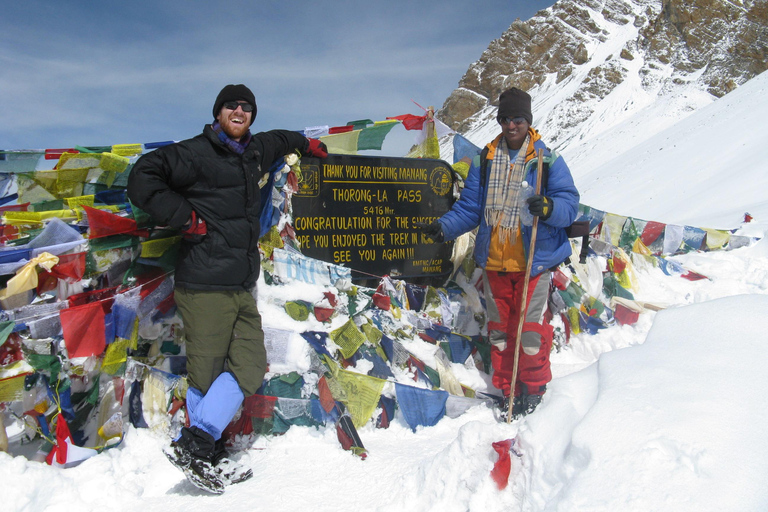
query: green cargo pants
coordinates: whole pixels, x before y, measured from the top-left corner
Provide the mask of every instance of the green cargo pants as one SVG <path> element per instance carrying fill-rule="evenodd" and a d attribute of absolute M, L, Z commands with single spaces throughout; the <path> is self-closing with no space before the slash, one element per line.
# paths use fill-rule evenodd
<path fill-rule="evenodd" d="M 261 317 L 256 302 L 251 294 L 245 291 L 207 291 L 175 288 L 174 298 L 184 325 L 186 344 L 188 384 L 205 394 L 217 376 L 227 369 L 234 375 L 244 395 L 249 397 L 262 385 L 267 363 Z"/>

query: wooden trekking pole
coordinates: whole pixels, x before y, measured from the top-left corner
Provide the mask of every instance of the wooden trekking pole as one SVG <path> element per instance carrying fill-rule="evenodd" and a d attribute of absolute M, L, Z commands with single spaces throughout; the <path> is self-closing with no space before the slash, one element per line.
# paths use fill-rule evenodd
<path fill-rule="evenodd" d="M 515 343 L 514 360 L 513 373 L 511 383 L 509 408 L 507 412 L 507 423 L 511 423 L 514 394 L 518 372 L 522 332 L 527 308 L 527 296 L 537 233 L 539 216 L 533 216 L 532 229 L 527 260 L 525 273 L 524 277 L 519 319 Z M 537 157 L 537 171 L 535 189 L 536 196 L 541 193 L 543 166 L 543 150 L 538 148 Z M 526 204 L 521 207 L 527 207 Z"/>

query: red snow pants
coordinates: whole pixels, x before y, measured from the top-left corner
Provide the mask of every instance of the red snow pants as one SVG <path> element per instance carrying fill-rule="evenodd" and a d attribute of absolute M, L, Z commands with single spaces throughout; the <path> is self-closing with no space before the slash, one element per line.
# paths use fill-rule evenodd
<path fill-rule="evenodd" d="M 506 397 L 510 394 L 514 369 L 514 356 L 525 272 L 506 272 L 486 271 L 483 276 L 487 310 L 489 315 L 488 332 L 491 348 L 491 361 L 494 371 L 492 378 L 493 385 L 502 391 Z M 545 385 L 551 380 L 550 358 L 553 336 L 553 327 L 548 323 L 547 309 L 551 276 L 550 272 L 546 272 L 530 278 L 527 294 L 527 304 L 520 346 L 519 366 L 514 391 L 515 396 L 522 394 L 543 394 Z"/>

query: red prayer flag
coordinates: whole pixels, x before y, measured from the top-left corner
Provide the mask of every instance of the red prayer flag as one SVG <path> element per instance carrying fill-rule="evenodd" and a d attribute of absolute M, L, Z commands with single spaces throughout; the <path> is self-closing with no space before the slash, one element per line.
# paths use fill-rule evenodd
<path fill-rule="evenodd" d="M 105 332 L 105 315 L 109 307 L 108 302 L 100 301 L 60 310 L 60 316 L 65 344 L 70 358 L 95 356 L 103 353 L 106 347 Z"/>
<path fill-rule="evenodd" d="M 66 421 L 63 416 L 64 415 L 59 414 L 56 427 L 56 443 L 46 457 L 47 464 L 52 465 L 54 461 L 61 465 L 64 465 L 67 461 L 67 449 L 68 445 L 67 440 L 71 440 L 71 435 Z"/>
<path fill-rule="evenodd" d="M 423 125 L 427 118 L 427 115 L 422 116 L 418 116 L 411 114 L 406 114 L 398 116 L 391 117 L 387 117 L 387 119 L 393 119 L 401 121 L 406 130 L 423 130 Z"/>
<path fill-rule="evenodd" d="M 22 204 L 18 204 L 8 205 L 0 207 L 0 213 L 3 213 L 9 211 L 28 211 L 28 206 L 30 205 L 30 201 Z"/>
<path fill-rule="evenodd" d="M 613 264 L 613 273 L 615 274 L 619 274 L 625 270 L 626 266 L 626 262 L 620 258 L 616 257 L 615 256 L 612 260 Z"/>
<path fill-rule="evenodd" d="M 251 417 L 267 419 L 272 417 L 275 405 L 279 397 L 260 395 L 252 395 L 245 398 L 243 408 L 245 414 Z"/>
<path fill-rule="evenodd" d="M 54 159 L 59 160 L 63 153 L 71 153 L 76 154 L 80 152 L 73 148 L 66 148 L 64 149 L 45 149 L 45 159 L 48 160 Z"/>
<path fill-rule="evenodd" d="M 653 221 L 649 221 L 644 228 L 642 233 L 640 237 L 644 245 L 649 246 L 664 232 L 665 228 L 665 224 Z"/>
<path fill-rule="evenodd" d="M 67 299 L 69 303 L 70 307 L 79 306 L 90 303 L 97 302 L 108 299 L 113 299 L 118 287 L 116 285 L 115 287 L 93 290 L 72 295 Z M 111 309 L 112 300 L 108 300 L 108 309 Z"/>
<path fill-rule="evenodd" d="M 376 307 L 382 310 L 386 310 L 386 311 L 390 310 L 391 304 L 391 299 L 388 295 L 381 293 L 377 292 L 373 295 L 372 300 Z"/>
<path fill-rule="evenodd" d="M 314 306 L 314 313 L 315 317 L 318 321 L 323 322 L 329 321 L 335 312 L 334 308 L 327 308 L 318 306 Z"/>
<path fill-rule="evenodd" d="M 617 304 L 614 310 L 614 317 L 619 324 L 624 325 L 633 325 L 638 321 L 639 317 L 639 312 L 633 310 L 620 304 Z"/>
<path fill-rule="evenodd" d="M 318 389 L 319 400 L 322 407 L 325 411 L 329 413 L 335 406 L 335 401 L 326 380 L 325 375 L 319 379 L 317 387 Z"/>
<path fill-rule="evenodd" d="M 331 127 L 328 132 L 330 134 L 335 134 L 349 132 L 354 130 L 354 126 L 350 125 L 349 126 Z"/>
<path fill-rule="evenodd" d="M 97 238 L 114 235 L 130 233 L 136 231 L 138 227 L 135 220 L 119 216 L 104 210 L 95 209 L 84 205 L 83 207 L 87 214 L 89 229 L 89 238 Z"/>
<path fill-rule="evenodd" d="M 493 449 L 498 453 L 499 457 L 491 472 L 491 476 L 496 483 L 499 490 L 505 489 L 508 483 L 511 467 L 511 462 L 510 451 L 513 441 L 511 438 L 506 440 L 492 443 Z"/>
<path fill-rule="evenodd" d="M 43 272 L 40 274 L 49 273 L 54 277 L 62 279 L 71 279 L 75 281 L 81 280 L 84 274 L 86 265 L 86 253 L 84 252 L 59 256 L 59 262 L 48 272 Z"/>

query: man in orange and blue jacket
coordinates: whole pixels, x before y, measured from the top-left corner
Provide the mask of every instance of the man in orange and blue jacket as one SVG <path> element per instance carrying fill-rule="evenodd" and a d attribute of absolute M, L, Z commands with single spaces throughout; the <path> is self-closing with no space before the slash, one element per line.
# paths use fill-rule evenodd
<path fill-rule="evenodd" d="M 539 134 L 532 126 L 531 96 L 519 89 L 512 88 L 500 94 L 497 118 L 502 131 L 472 163 L 460 198 L 450 211 L 424 229 L 425 234 L 438 241 L 451 240 L 479 226 L 475 242 L 474 259 L 481 269 L 489 321 L 487 328 L 491 344 L 492 382 L 505 395 L 503 414 L 508 414 L 511 400 L 513 417 L 529 414 L 539 405 L 551 376 L 549 357 L 554 334 L 547 313 L 551 277 L 550 270 L 566 260 L 572 252 L 565 230 L 578 215 L 579 195 L 568 167 L 563 159 L 547 149 Z M 532 227 L 520 221 L 527 213 L 539 217 L 522 332 L 517 379 L 513 386 L 514 354 Z M 537 176 L 536 152 L 543 148 L 544 160 L 549 162 L 547 176 L 540 193 L 523 199 L 526 183 L 535 184 Z"/>

